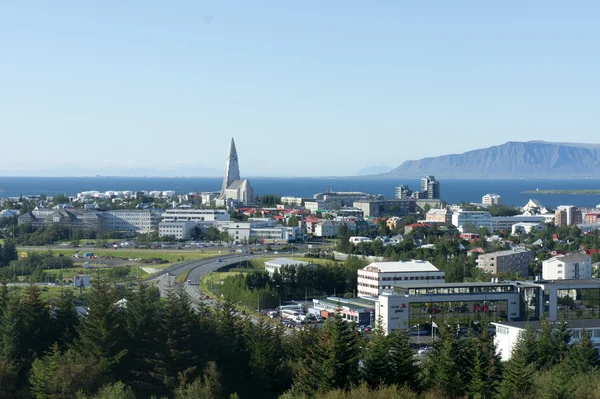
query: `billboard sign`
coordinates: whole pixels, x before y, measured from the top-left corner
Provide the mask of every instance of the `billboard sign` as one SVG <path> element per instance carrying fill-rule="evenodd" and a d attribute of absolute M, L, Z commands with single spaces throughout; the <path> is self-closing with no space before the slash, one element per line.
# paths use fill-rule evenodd
<path fill-rule="evenodd" d="M 88 287 L 90 284 L 90 276 L 84 275 L 76 275 L 74 278 L 74 286 L 78 288 L 81 287 Z"/>

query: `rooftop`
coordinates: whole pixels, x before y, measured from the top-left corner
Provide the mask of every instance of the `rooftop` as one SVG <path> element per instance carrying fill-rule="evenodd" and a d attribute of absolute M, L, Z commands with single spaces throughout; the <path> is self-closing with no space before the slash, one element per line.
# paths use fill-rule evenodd
<path fill-rule="evenodd" d="M 310 263 L 308 262 L 285 258 L 278 258 L 267 261 L 263 263 L 276 266 L 291 265 L 296 265 L 294 266 L 303 265 L 309 265 Z"/>
<path fill-rule="evenodd" d="M 589 259 L 589 256 L 584 254 L 576 253 L 574 254 L 569 254 L 557 256 L 546 261 L 558 261 L 570 263 L 571 262 L 583 261 Z"/>
<path fill-rule="evenodd" d="M 368 265 L 362 270 L 370 271 L 381 272 L 437 272 L 440 270 L 428 261 L 418 260 L 411 260 L 409 261 L 387 262 L 375 262 Z"/>
<path fill-rule="evenodd" d="M 569 328 L 573 329 L 592 328 L 600 328 L 600 319 L 582 319 L 578 320 L 571 320 L 567 321 Z M 525 329 L 529 323 L 534 329 L 539 329 L 541 325 L 541 321 L 512 321 L 510 322 L 498 322 L 492 324 Z M 552 324 L 556 325 L 559 323 L 555 322 Z"/>

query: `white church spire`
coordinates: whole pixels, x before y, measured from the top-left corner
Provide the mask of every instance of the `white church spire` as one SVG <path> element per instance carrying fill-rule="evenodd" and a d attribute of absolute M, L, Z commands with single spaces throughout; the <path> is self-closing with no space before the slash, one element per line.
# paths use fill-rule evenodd
<path fill-rule="evenodd" d="M 230 146 L 228 155 L 227 160 L 225 174 L 221 193 L 220 198 L 225 199 L 226 197 L 226 190 L 231 184 L 235 180 L 240 180 L 239 166 L 237 153 L 234 140 L 235 139 L 231 138 Z"/>

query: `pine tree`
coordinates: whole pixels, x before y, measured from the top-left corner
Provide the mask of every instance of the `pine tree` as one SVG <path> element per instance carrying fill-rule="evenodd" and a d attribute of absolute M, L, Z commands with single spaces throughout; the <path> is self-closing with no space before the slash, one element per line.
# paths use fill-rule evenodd
<path fill-rule="evenodd" d="M 400 386 L 407 384 L 413 388 L 418 388 L 418 377 L 420 369 L 415 360 L 414 356 L 414 352 L 410 345 L 408 332 L 404 331 L 393 331 L 388 335 L 389 345 L 388 361 L 389 367 L 387 384 Z"/>
<path fill-rule="evenodd" d="M 281 339 L 283 332 L 280 328 L 273 327 L 263 319 L 259 319 L 257 323 L 246 323 L 245 330 L 246 338 L 249 354 L 249 360 L 250 376 L 254 385 L 254 394 L 263 397 L 276 397 L 276 393 L 280 393 L 286 388 L 281 386 L 283 361 L 283 351 Z"/>
<path fill-rule="evenodd" d="M 27 347 L 28 351 L 28 362 L 31 363 L 35 357 L 40 356 L 49 348 L 51 336 L 49 307 L 47 303 L 41 300 L 39 288 L 34 285 L 30 285 L 24 291 L 21 297 L 21 310 L 23 318 L 23 327 L 24 343 Z"/>
<path fill-rule="evenodd" d="M 215 336 L 215 342 L 212 355 L 218 365 L 225 383 L 224 390 L 229 393 L 238 392 L 243 396 L 244 389 L 251 389 L 248 373 L 249 355 L 243 331 L 243 320 L 231 303 L 224 302 L 218 305 L 216 309 L 212 322 Z"/>
<path fill-rule="evenodd" d="M 521 333 L 513 349 L 510 360 L 504 364 L 504 369 L 503 378 L 499 388 L 499 397 L 503 399 L 512 399 L 518 397 L 527 397 L 532 393 L 533 387 L 533 379 L 535 363 L 535 359 L 527 358 L 532 354 L 530 349 L 532 333 L 536 334 L 529 324 L 524 333 Z"/>
<path fill-rule="evenodd" d="M 31 371 L 30 383 L 32 392 L 37 399 L 44 399 L 52 397 L 54 392 L 54 386 L 53 382 L 55 379 L 60 366 L 61 356 L 60 348 L 57 343 L 54 343 L 44 357 L 36 359 L 33 363 Z"/>
<path fill-rule="evenodd" d="M 161 329 L 164 336 L 167 352 L 162 354 L 156 364 L 155 371 L 160 377 L 161 382 L 168 388 L 173 389 L 182 384 L 192 381 L 199 375 L 201 368 L 200 360 L 197 349 L 197 343 L 199 339 L 199 322 L 196 313 L 192 307 L 188 296 L 181 285 L 168 287 L 166 300 L 160 318 L 162 322 Z"/>
<path fill-rule="evenodd" d="M 363 352 L 362 366 L 361 370 L 361 377 L 371 388 L 375 388 L 382 384 L 388 384 L 392 379 L 392 375 L 393 371 L 390 362 L 390 340 L 384 334 L 383 329 L 376 328 L 374 335 L 367 344 Z"/>
<path fill-rule="evenodd" d="M 127 332 L 127 342 L 128 352 L 123 361 L 123 375 L 127 375 L 124 381 L 132 387 L 139 396 L 148 396 L 159 393 L 167 393 L 166 389 L 159 383 L 159 379 L 155 372 L 155 366 L 160 355 L 165 356 L 168 352 L 165 342 L 165 335 L 160 327 L 160 322 L 162 314 L 162 305 L 160 299 L 160 292 L 154 287 L 150 288 L 145 283 L 140 283 L 137 290 L 131 297 L 127 304 L 125 325 Z"/>
<path fill-rule="evenodd" d="M 564 362 L 567 366 L 567 369 L 571 371 L 573 375 L 588 373 L 600 366 L 600 361 L 597 350 L 595 348 L 592 342 L 588 331 L 581 330 L 582 338 L 573 344 L 565 358 Z"/>
<path fill-rule="evenodd" d="M 51 313 L 52 317 L 51 323 L 52 327 L 52 334 L 55 338 L 61 350 L 66 350 L 68 346 L 74 341 L 77 336 L 77 327 L 79 324 L 79 319 L 73 300 L 73 294 L 71 290 L 63 290 L 60 295 Z"/>
<path fill-rule="evenodd" d="M 8 398 L 15 397 L 15 393 L 17 381 L 17 374 L 14 369 L 12 362 L 1 356 L 0 357 L 0 398 Z"/>
<path fill-rule="evenodd" d="M 460 351 L 462 348 L 458 341 L 456 331 L 456 326 L 440 325 L 440 332 L 441 338 L 434 343 L 432 352 L 425 365 L 424 375 L 426 384 L 430 387 L 436 387 L 446 394 L 451 397 L 457 397 L 463 395 L 466 387 L 463 380 L 464 375 L 461 375 L 460 369 L 461 367 L 459 356 L 461 356 Z"/>
<path fill-rule="evenodd" d="M 94 283 L 88 297 L 89 312 L 78 327 L 79 336 L 74 345 L 77 351 L 95 360 L 105 375 L 111 375 L 116 371 L 120 361 L 127 352 L 124 345 L 126 334 L 123 322 L 123 310 L 116 305 L 117 299 L 113 289 L 109 286 L 103 277 L 100 275 L 94 279 Z"/>
<path fill-rule="evenodd" d="M 198 378 L 191 383 L 176 389 L 175 394 L 175 399 L 224 399 L 225 396 L 221 382 L 221 376 L 215 363 L 211 361 L 212 362 L 208 362 L 204 370 L 202 378 Z M 262 397 L 257 395 L 256 397 Z"/>
<path fill-rule="evenodd" d="M 496 352 L 496 346 L 491 335 L 489 333 L 489 324 L 483 323 L 479 332 L 471 341 L 474 345 L 474 353 L 473 364 L 471 372 L 471 381 L 469 385 L 469 391 L 473 396 L 481 398 L 491 398 L 495 396 L 501 376 L 501 361 L 499 356 Z"/>
<path fill-rule="evenodd" d="M 310 395 L 320 391 L 327 391 L 337 388 L 345 388 L 357 382 L 358 378 L 358 369 L 357 365 L 359 356 L 358 335 L 352 329 L 349 323 L 343 320 L 340 314 L 336 313 L 335 317 L 327 320 L 318 337 L 316 345 L 308 354 L 296 378 L 294 387 L 297 391 L 306 393 Z"/>

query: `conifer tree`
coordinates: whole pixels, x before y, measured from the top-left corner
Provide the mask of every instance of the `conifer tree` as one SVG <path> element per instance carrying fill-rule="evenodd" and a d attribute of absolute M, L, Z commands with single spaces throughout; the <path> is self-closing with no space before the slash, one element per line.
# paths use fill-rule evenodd
<path fill-rule="evenodd" d="M 497 389 L 501 378 L 501 362 L 500 357 L 496 352 L 496 346 L 492 337 L 489 333 L 489 325 L 485 323 L 481 325 L 479 333 L 471 339 L 474 349 L 473 363 L 471 373 L 471 381 L 469 385 L 469 391 L 471 395 L 481 398 L 493 398 L 496 394 Z"/>
<path fill-rule="evenodd" d="M 440 325 L 440 332 L 441 338 L 434 343 L 432 352 L 425 365 L 424 375 L 426 384 L 430 387 L 435 387 L 446 393 L 449 397 L 457 397 L 463 395 L 466 387 L 463 379 L 465 376 L 460 373 L 461 366 L 460 361 L 460 351 L 462 348 L 458 341 L 456 331 L 456 326 L 446 325 Z"/>
<path fill-rule="evenodd" d="M 31 285 L 26 288 L 21 296 L 21 309 L 23 320 L 22 342 L 27 348 L 27 362 L 29 366 L 37 356 L 42 356 L 51 344 L 50 340 L 52 336 L 50 326 L 50 316 L 48 304 L 41 299 L 39 289 L 36 285 Z"/>
<path fill-rule="evenodd" d="M 57 375 L 59 367 L 60 367 L 61 355 L 60 349 L 57 343 L 54 343 L 44 357 L 36 359 L 33 364 L 32 367 L 30 380 L 31 390 L 35 397 L 39 399 L 44 399 L 52 396 L 54 392 L 54 386 L 53 382 Z"/>
<path fill-rule="evenodd" d="M 564 362 L 569 370 L 574 374 L 581 374 L 588 373 L 600 366 L 600 360 L 597 351 L 592 342 L 588 331 L 581 330 L 582 338 L 571 346 L 568 353 L 565 358 Z"/>
<path fill-rule="evenodd" d="M 161 355 L 155 367 L 155 371 L 159 376 L 162 383 L 168 388 L 173 389 L 182 384 L 184 385 L 194 380 L 200 373 L 201 368 L 197 346 L 199 339 L 199 323 L 196 313 L 192 307 L 188 296 L 181 285 L 168 286 L 166 299 L 160 318 L 162 322 L 161 327 L 165 340 L 166 352 Z"/>
<path fill-rule="evenodd" d="M 15 393 L 17 381 L 17 375 L 13 367 L 13 363 L 4 357 L 0 355 L 0 398 L 10 398 L 15 396 Z"/>
<path fill-rule="evenodd" d="M 126 334 L 123 322 L 123 309 L 116 305 L 118 299 L 113 290 L 100 274 L 94 281 L 88 297 L 88 313 L 81 323 L 78 328 L 79 337 L 74 344 L 77 351 L 94 360 L 105 375 L 111 375 L 116 371 L 120 361 L 127 352 L 124 345 Z"/>
<path fill-rule="evenodd" d="M 504 364 L 504 369 L 503 378 L 499 388 L 499 397 L 503 399 L 512 399 L 518 397 L 529 397 L 533 390 L 533 379 L 535 364 L 535 359 L 529 359 L 531 352 L 530 347 L 532 343 L 532 336 L 535 344 L 535 332 L 529 324 L 525 331 L 519 337 L 513 349 L 510 360 Z"/>
<path fill-rule="evenodd" d="M 281 386 L 283 362 L 283 351 L 281 339 L 283 332 L 280 328 L 273 327 L 263 319 L 259 319 L 256 323 L 246 323 L 245 331 L 249 357 L 250 378 L 252 379 L 254 387 L 254 394 L 263 397 L 277 397 L 276 393 L 280 393 L 286 388 Z"/>
<path fill-rule="evenodd" d="M 235 308 L 231 303 L 224 302 L 218 305 L 215 310 L 213 321 L 213 328 L 215 336 L 215 344 L 213 347 L 213 357 L 217 364 L 221 373 L 225 383 L 224 390 L 229 393 L 238 392 L 243 396 L 244 389 L 250 389 L 251 385 L 248 382 L 248 370 L 249 356 L 243 330 L 243 320 Z"/>
<path fill-rule="evenodd" d="M 340 314 L 336 313 L 335 317 L 326 321 L 318 337 L 315 347 L 309 351 L 295 380 L 294 388 L 298 391 L 311 395 L 319 391 L 326 391 L 338 388 L 345 388 L 357 382 L 358 378 L 358 369 L 357 365 L 359 356 L 358 335 L 352 329 L 349 323 L 343 320 Z"/>
<path fill-rule="evenodd" d="M 404 331 L 393 331 L 388 336 L 389 345 L 388 362 L 389 367 L 387 384 L 400 386 L 407 384 L 414 389 L 418 387 L 418 376 L 420 372 L 420 368 L 415 361 L 414 352 L 410 345 L 408 332 Z"/>
<path fill-rule="evenodd" d="M 390 341 L 385 335 L 380 323 L 377 323 L 372 339 L 366 344 L 363 354 L 361 373 L 361 377 L 371 388 L 375 388 L 382 384 L 389 384 L 392 379 L 392 375 L 393 371 L 390 362 Z"/>
<path fill-rule="evenodd" d="M 175 399 L 223 399 L 227 396 L 225 396 L 221 382 L 221 376 L 215 363 L 211 361 L 212 362 L 208 362 L 204 370 L 202 378 L 198 378 L 191 383 L 176 389 L 175 394 Z M 257 398 L 262 396 L 256 395 Z"/>
<path fill-rule="evenodd" d="M 164 356 L 168 353 L 165 343 L 165 335 L 160 327 L 160 322 L 162 314 L 162 308 L 160 298 L 160 292 L 154 287 L 148 287 L 145 283 L 140 283 L 136 292 L 134 292 L 127 304 L 125 325 L 127 332 L 127 342 L 128 352 L 123 361 L 123 369 L 127 377 L 124 381 L 133 387 L 134 391 L 141 396 L 148 396 L 162 392 L 167 393 L 166 389 L 159 383 L 159 379 L 155 372 L 155 365 L 160 356 Z"/>
<path fill-rule="evenodd" d="M 58 299 L 51 313 L 52 335 L 62 351 L 66 350 L 68 346 L 74 341 L 77 336 L 77 327 L 79 324 L 79 319 L 73 300 L 73 294 L 71 290 L 63 290 L 60 294 Z"/>

